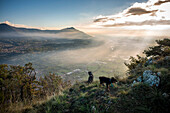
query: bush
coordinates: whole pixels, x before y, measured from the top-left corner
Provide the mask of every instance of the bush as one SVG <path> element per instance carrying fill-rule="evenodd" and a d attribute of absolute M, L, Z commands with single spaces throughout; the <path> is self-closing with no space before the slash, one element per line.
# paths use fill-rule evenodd
<path fill-rule="evenodd" d="M 130 62 L 129 64 L 125 63 L 129 70 L 128 71 L 130 75 L 128 78 L 128 83 L 132 83 L 136 78 L 142 75 L 141 73 L 142 73 L 147 70 L 151 70 L 156 75 L 160 77 L 160 83 L 158 87 L 153 86 L 151 87 L 146 84 L 142 83 L 137 84 L 133 87 L 132 88 L 131 92 L 129 92 L 128 97 L 132 99 L 133 101 L 130 100 L 129 106 L 130 105 L 135 107 L 133 108 L 132 108 L 131 112 L 147 112 L 160 113 L 165 112 L 163 113 L 168 113 L 170 104 L 169 96 L 170 94 L 170 74 L 169 72 L 170 68 L 169 64 L 170 48 L 170 39 L 165 39 L 161 40 L 157 40 L 157 45 L 153 47 L 151 47 L 147 50 L 144 51 L 144 55 L 145 53 L 147 57 L 142 62 L 141 57 L 138 56 L 137 59 L 133 57 L 130 57 Z M 126 100 L 124 96 L 122 99 L 124 99 Z M 159 72 L 159 76 L 158 74 Z"/>
<path fill-rule="evenodd" d="M 9 66 L 5 64 L 0 65 L 0 107 L 2 107 L 1 111 L 4 112 L 9 110 L 8 107 L 12 104 L 22 102 L 27 104 L 33 102 L 35 99 L 36 101 L 38 100 L 46 98 L 48 96 L 55 94 L 57 94 L 65 88 L 71 85 L 70 84 L 69 82 L 64 82 L 61 77 L 51 73 L 50 74 L 45 76 L 46 77 L 41 77 L 39 81 L 36 78 L 36 74 L 35 70 L 32 66 L 32 63 L 28 63 L 23 66 L 13 66 L 11 65 Z"/>

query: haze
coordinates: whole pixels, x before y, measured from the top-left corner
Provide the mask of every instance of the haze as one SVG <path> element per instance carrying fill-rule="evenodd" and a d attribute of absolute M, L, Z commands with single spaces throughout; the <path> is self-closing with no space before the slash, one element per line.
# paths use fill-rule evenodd
<path fill-rule="evenodd" d="M 58 30 L 70 27 L 74 27 L 79 31 L 73 32 L 49 33 L 45 33 L 33 32 L 35 33 L 14 32 L 6 33 L 1 31 L 0 38 L 20 38 L 25 37 L 32 39 L 44 40 L 48 39 L 52 40 L 57 39 L 65 39 L 68 41 L 77 39 L 84 40 L 91 40 L 92 42 L 88 47 L 80 46 L 76 48 L 69 48 L 65 47 L 65 49 L 57 52 L 56 50 L 39 52 L 28 53 L 10 57 L 6 60 L 1 60 L 0 63 L 4 63 L 17 65 L 18 64 L 23 65 L 28 62 L 32 62 L 39 75 L 50 72 L 57 73 L 67 79 L 71 79 L 70 75 L 74 76 L 75 80 L 81 80 L 86 78 L 86 71 L 92 71 L 97 76 L 103 75 L 110 76 L 116 76 L 122 79 L 126 74 L 126 68 L 123 63 L 128 61 L 129 56 L 143 55 L 142 52 L 150 46 L 155 44 L 153 40 L 165 38 L 170 38 L 170 0 L 106 0 L 108 1 L 100 0 L 86 0 L 82 1 L 76 0 L 53 0 L 49 1 L 45 0 L 31 0 L 27 1 L 23 0 L 1 0 L 0 3 L 0 22 L 14 27 L 39 29 L 44 30 Z M 90 37 L 84 37 L 85 33 L 89 36 Z M 64 41 L 59 43 L 64 45 Z M 79 29 L 82 33 L 80 34 Z"/>

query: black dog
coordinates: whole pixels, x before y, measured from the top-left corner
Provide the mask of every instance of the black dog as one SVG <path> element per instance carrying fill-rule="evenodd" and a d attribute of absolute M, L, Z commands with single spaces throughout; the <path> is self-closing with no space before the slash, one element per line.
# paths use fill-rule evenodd
<path fill-rule="evenodd" d="M 103 83 L 106 83 L 106 87 L 109 92 L 109 87 L 108 86 L 112 83 L 114 83 L 118 81 L 116 79 L 112 77 L 111 79 L 106 77 L 99 77 L 100 83 L 101 86 Z"/>
<path fill-rule="evenodd" d="M 91 71 L 88 72 L 89 76 L 87 83 L 88 81 L 88 83 L 92 83 L 93 81 L 93 75 Z"/>

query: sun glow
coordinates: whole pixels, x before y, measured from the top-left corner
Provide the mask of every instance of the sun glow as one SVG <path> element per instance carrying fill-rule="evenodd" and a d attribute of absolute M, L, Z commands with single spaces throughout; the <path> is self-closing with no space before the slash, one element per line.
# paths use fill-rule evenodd
<path fill-rule="evenodd" d="M 137 29 L 156 30 L 160 30 L 169 29 L 170 27 L 170 1 L 159 2 L 161 1 L 159 0 L 149 0 L 148 2 L 144 3 L 134 3 L 133 5 L 119 13 L 114 15 L 104 16 L 100 15 L 94 18 L 94 23 L 96 26 L 114 28 L 118 28 L 133 29 Z"/>

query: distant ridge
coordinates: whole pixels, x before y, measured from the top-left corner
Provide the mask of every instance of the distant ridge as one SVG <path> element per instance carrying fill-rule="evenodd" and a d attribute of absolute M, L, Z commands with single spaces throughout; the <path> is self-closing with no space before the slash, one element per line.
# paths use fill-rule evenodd
<path fill-rule="evenodd" d="M 16 31 L 15 27 L 13 27 L 7 24 L 3 23 L 1 24 L 0 25 L 0 32 L 15 32 Z"/>
<path fill-rule="evenodd" d="M 57 33 L 63 31 L 71 32 L 76 31 L 80 31 L 74 28 L 75 27 L 70 27 L 59 30 L 43 30 L 32 28 L 26 28 L 22 27 L 24 28 L 18 27 L 14 27 L 9 25 L 5 23 L 1 23 L 0 26 L 0 32 L 9 32 L 13 31 L 26 32 L 34 32 L 32 31 L 38 32 L 42 32 Z"/>
<path fill-rule="evenodd" d="M 91 37 L 91 36 L 81 31 L 80 31 L 73 27 L 70 27 L 59 30 L 43 30 L 32 28 L 24 28 L 16 27 L 9 25 L 5 23 L 1 23 L 0 26 L 0 34 L 4 33 L 8 33 L 12 32 L 17 34 L 24 33 L 48 33 L 52 34 L 65 33 L 69 32 L 79 35 L 83 37 Z"/>

